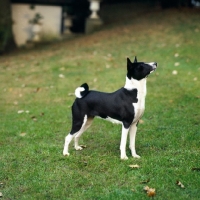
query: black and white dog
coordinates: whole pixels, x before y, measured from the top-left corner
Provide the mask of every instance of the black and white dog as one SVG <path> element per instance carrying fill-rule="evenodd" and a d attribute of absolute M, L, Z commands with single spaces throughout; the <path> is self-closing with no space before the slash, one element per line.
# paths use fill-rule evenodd
<path fill-rule="evenodd" d="M 74 137 L 75 143 L 75 150 L 82 150 L 82 148 L 78 143 L 80 137 L 83 132 L 88 128 L 89 128 L 95 116 L 108 120 L 114 123 L 118 123 L 122 124 L 122 131 L 120 147 L 121 155 L 121 159 L 128 159 L 126 152 L 126 147 L 128 132 L 130 132 L 130 142 L 129 146 L 133 157 L 140 158 L 140 156 L 136 154 L 135 145 L 135 140 L 137 128 L 137 124 L 142 116 L 144 112 L 145 106 L 146 86 L 147 76 L 155 70 L 158 64 L 154 62 L 149 63 L 137 62 L 136 56 L 133 64 L 128 57 L 127 60 L 127 74 L 126 79 L 125 86 L 118 90 L 112 93 L 104 93 L 102 92 L 90 90 L 86 82 L 75 90 L 76 99 L 72 107 L 72 128 L 70 133 L 66 137 L 64 146 L 63 155 L 69 156 L 68 148 L 71 141 Z"/>

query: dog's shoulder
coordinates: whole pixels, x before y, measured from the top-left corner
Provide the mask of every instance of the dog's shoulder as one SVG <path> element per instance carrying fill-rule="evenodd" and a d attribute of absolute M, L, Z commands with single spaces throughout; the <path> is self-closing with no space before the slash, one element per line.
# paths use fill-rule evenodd
<path fill-rule="evenodd" d="M 124 101 L 133 103 L 137 103 L 138 101 L 137 97 L 138 91 L 137 89 L 127 90 L 127 89 L 123 87 L 124 88 L 122 88 L 115 92 L 119 93 L 117 94 L 119 97 L 120 98 Z"/>

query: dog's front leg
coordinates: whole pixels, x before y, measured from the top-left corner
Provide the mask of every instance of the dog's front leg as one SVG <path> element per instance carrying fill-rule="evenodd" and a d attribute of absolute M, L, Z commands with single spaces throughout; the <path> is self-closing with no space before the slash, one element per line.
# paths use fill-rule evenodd
<path fill-rule="evenodd" d="M 65 138 L 65 142 L 63 151 L 63 155 L 65 156 L 69 156 L 70 155 L 68 151 L 68 148 L 70 143 L 74 136 L 69 133 Z"/>
<path fill-rule="evenodd" d="M 126 155 L 126 148 L 127 138 L 129 130 L 129 128 L 126 129 L 123 124 L 122 126 L 122 130 L 121 141 L 120 145 L 121 157 L 122 160 L 127 160 L 128 158 Z"/>
<path fill-rule="evenodd" d="M 136 158 L 140 158 L 140 156 L 136 154 L 135 145 L 135 141 L 137 129 L 137 127 L 136 123 L 135 123 L 131 125 L 130 130 L 130 146 L 129 147 L 131 151 L 133 157 Z"/>

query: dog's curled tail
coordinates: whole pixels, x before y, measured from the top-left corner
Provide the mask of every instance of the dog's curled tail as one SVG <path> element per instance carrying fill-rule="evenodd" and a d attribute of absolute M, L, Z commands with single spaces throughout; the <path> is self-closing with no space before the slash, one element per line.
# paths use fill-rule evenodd
<path fill-rule="evenodd" d="M 85 83 L 80 86 L 81 87 L 76 88 L 75 92 L 75 96 L 78 98 L 82 98 L 87 95 L 89 91 L 89 87 L 87 83 Z"/>

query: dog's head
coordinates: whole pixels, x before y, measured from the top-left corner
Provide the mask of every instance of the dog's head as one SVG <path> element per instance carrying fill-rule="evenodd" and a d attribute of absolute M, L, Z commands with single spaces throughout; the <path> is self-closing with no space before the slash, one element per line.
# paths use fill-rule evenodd
<path fill-rule="evenodd" d="M 137 58 L 135 56 L 135 59 L 133 63 L 131 62 L 129 58 L 127 58 L 127 76 L 129 79 L 134 78 L 132 79 L 140 80 L 147 77 L 149 74 L 156 70 L 157 66 L 157 63 L 155 62 L 147 63 L 141 62 L 137 62 Z"/>

